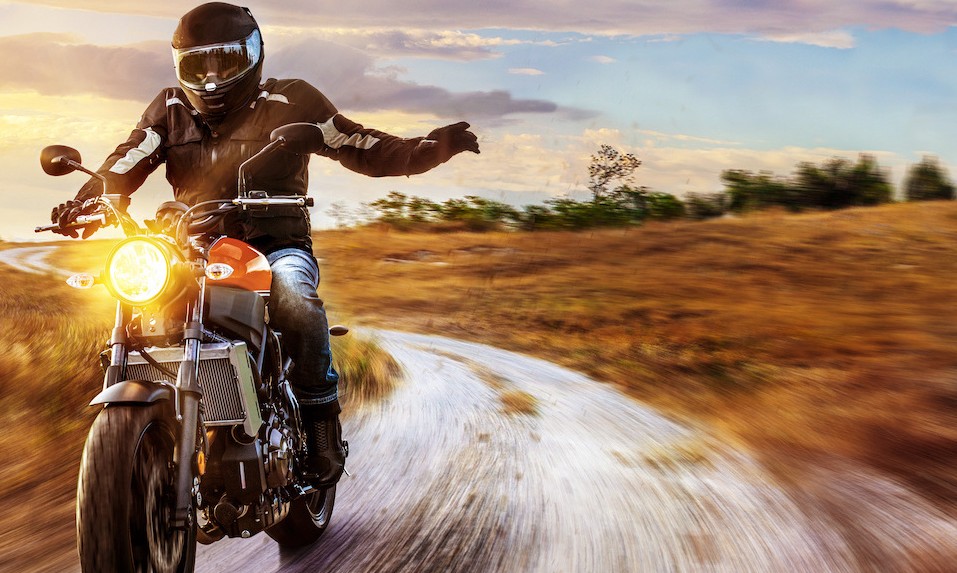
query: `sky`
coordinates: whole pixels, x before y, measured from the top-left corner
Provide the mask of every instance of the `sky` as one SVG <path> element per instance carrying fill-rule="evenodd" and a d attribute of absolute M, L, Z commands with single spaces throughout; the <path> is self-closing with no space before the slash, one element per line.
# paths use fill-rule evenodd
<path fill-rule="evenodd" d="M 899 187 L 910 166 L 931 154 L 947 169 L 957 165 L 957 140 L 949 131 L 957 122 L 957 2 L 946 0 L 771 1 L 767 0 L 592 0 L 588 2 L 507 0 L 369 0 L 348 3 L 320 0 L 246 1 L 264 32 L 266 77 L 304 79 L 323 91 L 344 115 L 364 125 L 405 137 L 425 135 L 433 128 L 463 120 L 471 123 L 483 153 L 463 154 L 428 173 L 411 177 L 373 179 L 356 174 L 323 157 L 312 158 L 309 193 L 317 199 L 312 218 L 316 228 L 334 224 L 327 211 L 333 201 L 354 209 L 394 191 L 440 200 L 477 195 L 521 206 L 560 196 L 586 200 L 590 157 L 604 143 L 641 159 L 635 183 L 679 196 L 721 191 L 720 172 L 736 168 L 790 175 L 799 162 L 872 154 Z M 76 174 L 54 179 L 41 172 L 38 159 L 42 147 L 54 143 L 75 146 L 93 169 L 126 137 L 158 90 L 175 84 L 169 42 L 179 17 L 198 4 L 179 0 L 158 3 L 54 0 L 0 2 L 0 194 L 0 239 L 37 240 L 33 227 L 47 223 L 52 206 L 72 197 L 86 178 Z M 171 195 L 162 166 L 133 197 L 132 213 L 142 220 Z"/>

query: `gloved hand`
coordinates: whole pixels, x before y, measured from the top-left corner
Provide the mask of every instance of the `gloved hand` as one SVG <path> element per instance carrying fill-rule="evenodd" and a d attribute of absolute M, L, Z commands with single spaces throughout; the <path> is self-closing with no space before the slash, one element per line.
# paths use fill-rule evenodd
<path fill-rule="evenodd" d="M 51 215 L 51 221 L 62 227 L 52 232 L 73 238 L 79 237 L 78 229 L 83 231 L 82 238 L 85 239 L 91 236 L 100 226 L 97 222 L 81 227 L 65 228 L 76 221 L 77 216 L 91 214 L 96 209 L 96 199 L 92 198 L 85 201 L 75 200 L 69 200 L 59 205 L 52 210 Z"/>
<path fill-rule="evenodd" d="M 434 142 L 442 162 L 463 151 L 470 151 L 476 154 L 480 153 L 479 146 L 476 135 L 468 130 L 470 124 L 466 122 L 460 122 L 435 129 L 429 133 L 423 143 Z"/>

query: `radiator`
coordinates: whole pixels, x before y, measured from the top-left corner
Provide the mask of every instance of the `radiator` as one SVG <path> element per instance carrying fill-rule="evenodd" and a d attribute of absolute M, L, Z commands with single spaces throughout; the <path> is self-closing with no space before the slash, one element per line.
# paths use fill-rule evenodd
<path fill-rule="evenodd" d="M 203 417 L 207 426 L 226 426 L 242 424 L 247 435 L 256 436 L 262 422 L 254 381 L 248 358 L 245 344 L 214 343 L 202 345 L 199 370 L 199 384 L 202 390 Z M 174 380 L 149 363 L 136 351 L 130 351 L 127 362 L 126 379 L 153 381 L 165 380 L 175 384 Z M 178 372 L 184 351 L 182 347 L 145 349 L 149 356 L 170 372 Z"/>

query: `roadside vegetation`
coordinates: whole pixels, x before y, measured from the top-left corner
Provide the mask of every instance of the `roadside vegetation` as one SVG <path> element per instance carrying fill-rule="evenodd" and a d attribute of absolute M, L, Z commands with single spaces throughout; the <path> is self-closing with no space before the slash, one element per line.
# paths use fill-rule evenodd
<path fill-rule="evenodd" d="M 818 165 L 808 162 L 799 162 L 790 176 L 736 169 L 726 170 L 720 176 L 725 189 L 717 193 L 688 193 L 682 198 L 635 184 L 636 172 L 642 163 L 636 156 L 602 145 L 589 164 L 589 200 L 579 200 L 566 196 L 551 198 L 540 204 L 517 207 L 479 196 L 450 199 L 441 203 L 395 191 L 356 210 L 349 209 L 342 203 L 334 203 L 327 212 L 340 227 L 372 225 L 386 226 L 397 230 L 443 232 L 509 230 L 536 231 L 576 230 L 609 227 L 630 227 L 648 222 L 686 219 L 703 220 L 770 209 L 781 209 L 789 212 L 830 211 L 854 207 L 873 206 L 903 201 L 950 200 L 955 199 L 955 187 L 946 170 L 935 157 L 927 156 L 909 168 L 901 190 L 895 190 L 889 180 L 889 172 L 881 167 L 873 156 L 861 153 L 856 162 L 840 157 L 831 158 Z"/>
<path fill-rule="evenodd" d="M 101 383 L 96 357 L 111 326 L 108 318 L 90 306 L 82 295 L 53 277 L 18 272 L 0 264 L 0 280 L 4 284 L 0 305 L 0 327 L 4 332 L 0 358 L 0 413 L 7 429 L 0 436 L 0 450 L 5 460 L 0 469 L 0 501 L 6 509 L 0 520 L 0 570 L 61 570 L 63 563 L 45 561 L 67 553 L 74 543 L 73 520 L 76 477 L 82 444 L 94 413 L 86 406 Z M 44 532 L 46 547 L 38 549 L 33 543 L 39 532 Z M 77 321 L 76 316 L 86 316 L 85 320 Z M 56 547 L 56 554 L 45 550 Z"/>
<path fill-rule="evenodd" d="M 376 337 L 357 333 L 350 333 L 342 337 L 335 337 L 331 339 L 333 355 L 336 368 L 341 376 L 340 397 L 343 407 L 347 410 L 386 398 L 399 384 L 403 374 L 401 367 L 389 353 L 383 349 Z"/>
<path fill-rule="evenodd" d="M 541 356 L 617 385 L 632 395 L 686 421 L 704 423 L 756 452 L 784 478 L 800 480 L 803 471 L 832 458 L 852 459 L 909 484 L 942 505 L 952 507 L 957 499 L 957 472 L 950 460 L 957 451 L 957 330 L 953 303 L 957 296 L 957 202 L 914 202 L 801 214 L 769 209 L 731 220 L 650 222 L 643 226 L 575 232 L 514 232 L 458 233 L 398 232 L 388 227 L 322 232 L 315 236 L 317 254 L 324 260 L 322 293 L 332 316 L 344 311 L 382 327 L 439 333 Z"/>

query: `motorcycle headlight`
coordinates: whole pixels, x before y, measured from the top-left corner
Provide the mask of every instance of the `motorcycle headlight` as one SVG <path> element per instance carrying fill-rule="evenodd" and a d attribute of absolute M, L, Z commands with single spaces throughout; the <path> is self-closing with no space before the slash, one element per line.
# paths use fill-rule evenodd
<path fill-rule="evenodd" d="M 136 306 L 145 306 L 159 299 L 170 286 L 173 281 L 172 260 L 169 249 L 159 242 L 144 238 L 133 238 L 120 243 L 112 252 L 107 262 L 107 285 L 113 295 L 129 305 Z"/>

